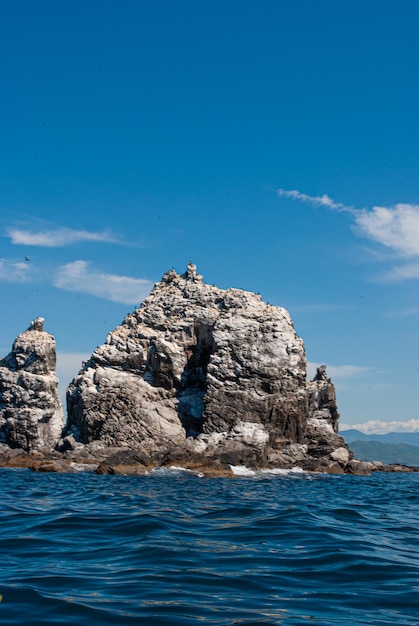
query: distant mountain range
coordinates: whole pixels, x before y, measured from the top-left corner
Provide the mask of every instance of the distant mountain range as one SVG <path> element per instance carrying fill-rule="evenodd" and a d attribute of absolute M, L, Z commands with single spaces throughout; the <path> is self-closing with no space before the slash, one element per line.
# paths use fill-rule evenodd
<path fill-rule="evenodd" d="M 384 434 L 371 434 L 369 435 L 355 429 L 351 429 L 347 430 L 342 430 L 338 432 L 344 438 L 348 444 L 354 441 L 378 441 L 384 443 L 403 443 L 416 446 L 419 446 L 419 432 L 392 432 Z"/>
<path fill-rule="evenodd" d="M 352 429 L 342 431 L 338 434 L 342 435 L 354 453 L 355 458 L 367 461 L 380 461 L 386 464 L 396 463 L 419 466 L 419 432 L 394 432 L 383 434 L 372 434 L 368 435 L 356 429 Z"/>

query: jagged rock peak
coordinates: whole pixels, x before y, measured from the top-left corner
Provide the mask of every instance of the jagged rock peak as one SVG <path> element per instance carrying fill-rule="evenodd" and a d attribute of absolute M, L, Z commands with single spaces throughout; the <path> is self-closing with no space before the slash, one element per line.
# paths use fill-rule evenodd
<path fill-rule="evenodd" d="M 44 327 L 45 319 L 41 317 L 39 317 L 34 320 L 32 320 L 28 329 L 29 330 L 44 331 Z"/>
<path fill-rule="evenodd" d="M 316 373 L 313 379 L 313 381 L 328 381 L 332 380 L 327 376 L 326 371 L 326 365 L 320 365 L 320 366 L 316 368 Z"/>
<path fill-rule="evenodd" d="M 15 340 L 12 348 L 12 352 L 0 363 L 5 365 L 14 371 L 23 370 L 36 374 L 47 374 L 55 371 L 56 361 L 56 354 L 55 341 L 53 336 L 44 330 L 44 318 L 38 317 L 30 323 L 28 329 L 19 335 Z"/>
<path fill-rule="evenodd" d="M 157 285 L 162 284 L 167 284 L 172 282 L 180 278 L 186 280 L 186 281 L 203 283 L 203 276 L 197 273 L 197 269 L 195 264 L 189 262 L 186 272 L 180 275 L 173 268 L 164 274 L 162 278 L 161 283 L 157 283 Z"/>
<path fill-rule="evenodd" d="M 11 353 L 0 361 L 0 442 L 6 443 L 12 447 L 20 447 L 26 450 L 53 448 L 59 439 L 64 423 L 63 409 L 58 393 L 58 380 L 55 373 L 56 357 L 55 338 L 44 330 L 44 319 L 39 317 L 32 321 L 27 330 L 20 334 L 14 341 Z"/>

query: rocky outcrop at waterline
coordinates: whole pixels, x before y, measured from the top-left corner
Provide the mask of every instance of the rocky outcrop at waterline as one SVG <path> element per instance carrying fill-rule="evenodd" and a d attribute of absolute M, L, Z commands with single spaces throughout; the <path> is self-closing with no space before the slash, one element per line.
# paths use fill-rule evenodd
<path fill-rule="evenodd" d="M 44 331 L 44 318 L 38 318 L 30 323 L 30 327 L 17 337 L 13 345 L 11 353 L 0 361 L 0 441 L 12 448 L 20 448 L 26 451 L 35 450 L 49 450 L 54 448 L 60 438 L 64 423 L 63 409 L 58 393 L 58 380 L 55 373 L 56 357 L 55 341 L 52 335 Z"/>
<path fill-rule="evenodd" d="M 296 333 L 289 314 L 285 309 L 264 303 L 259 295 L 236 289 L 223 290 L 206 284 L 191 263 L 185 273 L 167 272 L 138 309 L 128 315 L 120 326 L 109 334 L 105 343 L 97 348 L 72 381 L 67 392 L 68 419 L 65 429 L 55 373 L 55 341 L 44 329 L 41 317 L 16 339 L 11 355 L 0 361 L 0 465 L 11 467 L 30 467 L 38 471 L 75 471 L 88 468 L 99 473 L 142 474 L 154 467 L 181 466 L 205 475 L 230 476 L 235 465 L 257 469 L 294 468 L 333 473 L 368 473 L 381 468 L 355 461 L 344 439 L 338 435 L 338 415 L 335 388 L 322 365 L 312 382 L 306 381 L 306 359 L 303 341 Z"/>
<path fill-rule="evenodd" d="M 313 466 L 350 460 L 351 455 L 345 442 L 337 433 L 338 416 L 333 385 L 323 370 L 312 383 L 306 383 L 306 359 L 303 341 L 296 333 L 289 314 L 285 309 L 264 303 L 259 295 L 236 289 L 223 290 L 206 284 L 191 263 L 181 276 L 173 270 L 167 272 L 138 309 L 126 317 L 123 323 L 108 335 L 106 343 L 98 347 L 69 386 L 67 397 L 68 411 L 67 435 L 85 445 L 100 441 L 103 446 L 140 451 L 161 462 L 210 462 L 259 466 L 290 466 L 303 463 Z M 340 450 L 337 460 L 331 455 Z"/>

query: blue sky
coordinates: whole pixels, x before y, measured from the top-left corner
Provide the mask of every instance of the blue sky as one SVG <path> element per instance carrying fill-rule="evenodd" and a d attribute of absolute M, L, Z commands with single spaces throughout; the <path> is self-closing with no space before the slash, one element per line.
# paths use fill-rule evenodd
<path fill-rule="evenodd" d="M 415 0 L 318 0 L 199 1 L 195 0 L 37 2 L 17 0 L 4 3 L 0 28 L 1 80 L 0 223 L 1 355 L 9 353 L 14 337 L 39 315 L 46 318 L 46 329 L 55 335 L 59 355 L 58 372 L 65 387 L 82 361 L 135 306 L 170 267 L 182 272 L 191 260 L 208 283 L 260 292 L 265 301 L 288 308 L 305 345 L 309 363 L 326 363 L 337 388 L 342 423 L 351 424 L 401 421 L 419 429 L 419 150 L 419 46 L 417 32 L 419 5 Z"/>

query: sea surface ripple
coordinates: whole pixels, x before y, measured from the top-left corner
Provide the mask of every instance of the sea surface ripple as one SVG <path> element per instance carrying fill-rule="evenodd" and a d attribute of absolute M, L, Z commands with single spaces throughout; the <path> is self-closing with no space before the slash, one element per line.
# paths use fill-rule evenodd
<path fill-rule="evenodd" d="M 343 624 L 378 626 L 419 625 L 419 474 L 376 474 L 371 477 L 290 475 L 284 476 L 263 474 L 226 479 L 199 478 L 184 471 L 157 471 L 143 477 L 100 476 L 86 473 L 67 475 L 33 473 L 27 470 L 4 469 L 0 471 L 2 502 L 0 514 L 0 622 L 2 626 L 64 624 L 97 626 L 110 625 L 185 626 L 197 624 L 224 626 L 289 625 L 315 623 L 323 626 Z"/>

